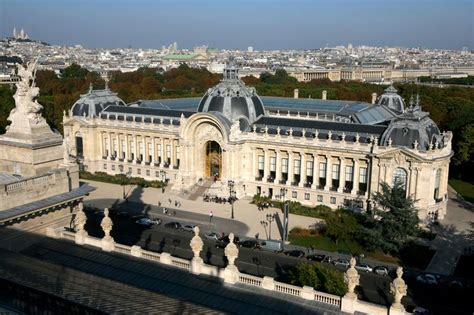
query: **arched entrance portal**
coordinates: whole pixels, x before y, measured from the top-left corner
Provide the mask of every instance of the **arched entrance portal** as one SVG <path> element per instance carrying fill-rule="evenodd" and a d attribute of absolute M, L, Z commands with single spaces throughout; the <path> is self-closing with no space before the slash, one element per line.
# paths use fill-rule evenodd
<path fill-rule="evenodd" d="M 208 141 L 205 146 L 206 146 L 205 153 L 206 153 L 205 164 L 205 177 L 213 177 L 220 178 L 222 170 L 222 150 L 219 144 L 215 141 Z"/>

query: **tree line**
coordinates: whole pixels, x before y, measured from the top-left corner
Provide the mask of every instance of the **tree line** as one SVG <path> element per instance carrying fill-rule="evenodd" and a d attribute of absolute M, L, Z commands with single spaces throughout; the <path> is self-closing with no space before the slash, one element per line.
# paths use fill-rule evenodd
<path fill-rule="evenodd" d="M 399 93 L 406 101 L 414 94 L 420 94 L 422 109 L 428 111 L 441 130 L 450 130 L 454 133 L 453 146 L 454 154 L 451 170 L 451 175 L 474 183 L 474 88 L 452 87 L 440 88 L 410 84 L 396 84 Z M 127 73 L 113 72 L 109 74 L 109 88 L 127 103 L 142 99 L 176 98 L 185 97 L 198 97 L 203 95 L 207 89 L 217 84 L 222 77 L 220 74 L 214 74 L 203 68 L 191 68 L 186 65 L 166 71 L 161 69 L 141 68 L 136 71 Z M 348 100 L 370 102 L 372 93 L 382 94 L 385 87 L 355 81 L 341 82 L 332 82 L 328 80 L 315 80 L 308 82 L 299 82 L 282 70 L 278 70 L 273 74 L 263 72 L 259 78 L 248 76 L 241 78 L 245 83 L 256 88 L 258 94 L 264 96 L 272 96 L 293 97 L 293 89 L 299 89 L 300 98 L 321 98 L 323 90 L 327 91 L 328 99 Z M 64 110 L 68 110 L 81 95 L 87 92 L 91 83 L 95 89 L 104 88 L 105 82 L 98 73 L 89 71 L 74 63 L 62 71 L 59 77 L 52 71 L 42 70 L 37 72 L 37 84 L 40 89 L 39 101 L 44 107 L 43 114 L 52 127 L 62 132 L 62 115 Z M 9 112 L 14 106 L 13 96 L 14 88 L 4 85 L 0 87 L 0 133 L 4 133 Z"/>

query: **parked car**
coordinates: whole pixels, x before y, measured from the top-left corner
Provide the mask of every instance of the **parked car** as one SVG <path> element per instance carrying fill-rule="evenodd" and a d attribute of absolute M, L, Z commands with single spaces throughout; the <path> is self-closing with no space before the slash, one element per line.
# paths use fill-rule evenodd
<path fill-rule="evenodd" d="M 422 307 L 418 307 L 418 306 L 414 308 L 412 314 L 429 315 L 432 313 L 429 310 Z"/>
<path fill-rule="evenodd" d="M 182 227 L 181 223 L 177 222 L 168 222 L 170 223 L 166 223 L 164 226 L 167 228 L 177 229 L 181 229 Z"/>
<path fill-rule="evenodd" d="M 389 272 L 388 268 L 384 266 L 377 266 L 373 268 L 373 272 L 380 275 L 384 276 L 388 276 Z"/>
<path fill-rule="evenodd" d="M 300 258 L 305 257 L 305 253 L 303 251 L 299 250 L 289 250 L 284 252 L 284 254 L 287 256 L 295 257 Z"/>
<path fill-rule="evenodd" d="M 198 225 L 188 224 L 186 226 L 185 224 L 182 228 L 183 231 L 190 232 L 194 232 L 194 228 Z"/>
<path fill-rule="evenodd" d="M 240 241 L 239 246 L 242 247 L 254 249 L 261 249 L 261 246 L 259 242 L 255 240 L 245 240 L 241 242 Z"/>
<path fill-rule="evenodd" d="M 217 241 L 219 238 L 219 234 L 218 234 L 214 232 L 209 232 L 211 233 L 204 234 L 204 237 L 209 240 L 213 240 Z"/>
<path fill-rule="evenodd" d="M 322 262 L 325 263 L 330 263 L 328 264 L 332 263 L 333 259 L 331 256 L 326 256 L 323 260 Z"/>
<path fill-rule="evenodd" d="M 323 262 L 325 260 L 326 256 L 327 255 L 322 255 L 314 254 L 312 255 L 308 255 L 306 258 L 311 261 Z"/>
<path fill-rule="evenodd" d="M 338 259 L 333 262 L 334 266 L 341 266 L 346 268 L 350 267 L 348 266 L 350 265 L 348 260 L 344 259 Z"/>
<path fill-rule="evenodd" d="M 153 225 L 160 225 L 162 223 L 161 219 L 156 219 L 142 218 L 134 222 L 136 223 L 136 224 L 144 226 L 149 227 Z"/>
<path fill-rule="evenodd" d="M 281 242 L 279 241 L 268 240 L 260 242 L 261 249 L 264 250 L 275 252 L 279 252 L 278 253 L 282 251 Z"/>
<path fill-rule="evenodd" d="M 355 267 L 355 269 L 366 272 L 372 272 L 373 270 L 373 268 L 366 264 L 357 264 Z"/>
<path fill-rule="evenodd" d="M 437 278 L 434 275 L 430 274 L 423 274 L 425 275 L 420 275 L 416 277 L 416 281 L 422 283 L 428 284 L 432 284 L 434 285 L 438 284 Z"/>

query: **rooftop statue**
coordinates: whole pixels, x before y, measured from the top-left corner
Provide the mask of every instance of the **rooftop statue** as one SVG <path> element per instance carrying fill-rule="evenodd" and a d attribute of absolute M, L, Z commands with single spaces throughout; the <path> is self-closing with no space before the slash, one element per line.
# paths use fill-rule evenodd
<path fill-rule="evenodd" d="M 36 125 L 45 121 L 41 114 L 42 107 L 35 98 L 39 95 L 39 89 L 36 85 L 35 78 L 37 61 L 34 60 L 27 63 L 26 67 L 20 65 L 18 68 L 18 74 L 21 80 L 16 85 L 17 89 L 14 98 L 16 107 L 11 112 L 7 120 L 14 122 L 17 116 L 25 116 Z"/>

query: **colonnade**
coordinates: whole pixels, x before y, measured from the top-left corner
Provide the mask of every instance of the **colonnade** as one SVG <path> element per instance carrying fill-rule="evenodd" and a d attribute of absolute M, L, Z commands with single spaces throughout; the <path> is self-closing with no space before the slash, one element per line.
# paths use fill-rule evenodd
<path fill-rule="evenodd" d="M 286 185 L 316 189 L 327 191 L 336 191 L 340 193 L 349 193 L 353 195 L 361 194 L 363 195 L 367 192 L 368 174 L 368 161 L 354 156 L 335 156 L 321 152 L 306 152 L 287 150 L 255 148 L 253 151 L 253 172 L 255 175 L 255 180 Z"/>
<path fill-rule="evenodd" d="M 171 137 L 155 137 L 143 135 L 108 132 L 101 132 L 100 145 L 101 154 L 102 158 L 111 159 L 117 159 L 120 161 L 126 161 L 131 163 L 153 165 L 162 167 L 179 168 L 179 151 L 178 140 Z"/>

